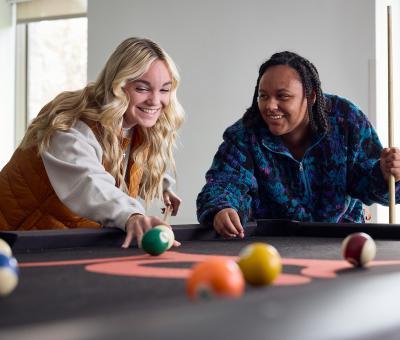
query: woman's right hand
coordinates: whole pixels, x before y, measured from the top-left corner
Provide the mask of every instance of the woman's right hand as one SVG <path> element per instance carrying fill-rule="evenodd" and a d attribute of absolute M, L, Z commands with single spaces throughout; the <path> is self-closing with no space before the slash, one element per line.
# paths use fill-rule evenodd
<path fill-rule="evenodd" d="M 215 216 L 213 222 L 214 229 L 218 232 L 217 233 L 224 237 L 230 238 L 233 237 L 237 237 L 244 238 L 244 230 L 239 217 L 238 213 L 234 209 L 230 208 L 226 208 L 219 211 Z"/>
<path fill-rule="evenodd" d="M 140 248 L 142 240 L 144 233 L 156 226 L 161 225 L 165 225 L 170 228 L 172 227 L 157 217 L 151 216 L 147 216 L 139 214 L 132 214 L 126 223 L 125 227 L 126 233 L 126 237 L 123 244 L 122 243 L 122 248 L 129 248 L 132 241 L 133 237 L 136 237 L 138 247 Z M 181 243 L 175 240 L 173 246 L 177 247 L 181 245 Z"/>

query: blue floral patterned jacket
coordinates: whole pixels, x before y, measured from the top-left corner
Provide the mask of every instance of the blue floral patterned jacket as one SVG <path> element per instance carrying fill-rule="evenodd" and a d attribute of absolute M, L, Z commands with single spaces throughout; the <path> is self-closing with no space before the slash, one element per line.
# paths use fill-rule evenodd
<path fill-rule="evenodd" d="M 245 127 L 241 119 L 227 129 L 223 136 L 224 141 L 220 146 L 206 175 L 206 183 L 197 199 L 197 210 L 198 220 L 202 223 L 212 223 L 214 216 L 219 210 L 229 207 L 233 208 L 238 212 L 243 225 L 250 219 L 266 218 L 271 219 L 288 219 L 304 221 L 345 222 L 364 222 L 362 202 L 368 205 L 373 203 L 388 204 L 387 184 L 382 175 L 379 164 L 379 159 L 382 146 L 372 125 L 358 107 L 347 100 L 338 96 L 326 95 L 330 108 L 328 115 L 330 129 L 327 133 L 314 136 L 311 145 L 306 151 L 301 161 L 295 160 L 279 137 L 272 135 L 269 131 L 267 125 L 263 123 L 256 127 Z M 396 185 L 397 204 L 399 203 L 400 181 Z"/>

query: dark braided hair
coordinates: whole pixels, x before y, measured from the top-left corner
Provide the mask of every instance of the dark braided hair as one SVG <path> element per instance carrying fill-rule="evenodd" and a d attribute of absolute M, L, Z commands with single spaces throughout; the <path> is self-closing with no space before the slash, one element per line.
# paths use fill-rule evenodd
<path fill-rule="evenodd" d="M 285 51 L 273 54 L 271 58 L 262 64 L 259 70 L 259 74 L 255 88 L 252 105 L 246 111 L 243 117 L 243 119 L 245 126 L 253 126 L 259 123 L 262 118 L 258 106 L 258 100 L 260 79 L 269 67 L 281 65 L 287 65 L 296 70 L 300 76 L 307 101 L 307 109 L 309 116 L 311 127 L 313 131 L 325 133 L 329 128 L 326 113 L 328 103 L 327 103 L 322 91 L 318 71 L 312 63 L 306 59 L 293 52 Z M 315 93 L 316 99 L 313 105 L 313 93 Z"/>

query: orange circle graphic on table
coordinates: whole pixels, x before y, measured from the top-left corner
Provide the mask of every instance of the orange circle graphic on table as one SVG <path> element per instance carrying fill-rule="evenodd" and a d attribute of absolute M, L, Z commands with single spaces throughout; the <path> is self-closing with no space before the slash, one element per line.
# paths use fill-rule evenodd
<path fill-rule="evenodd" d="M 19 267 L 43 267 L 60 266 L 85 265 L 85 270 L 91 272 L 100 274 L 150 278 L 171 279 L 186 279 L 192 269 L 184 268 L 161 267 L 167 264 L 197 263 L 215 256 L 237 260 L 238 256 L 209 255 L 184 253 L 172 251 L 168 251 L 161 255 L 156 257 L 148 255 L 142 255 L 118 257 L 77 260 L 38 262 L 19 263 Z M 314 279 L 331 279 L 337 277 L 338 271 L 354 269 L 347 261 L 341 260 L 303 259 L 301 258 L 282 258 L 283 269 L 286 266 L 295 266 L 300 268 L 300 274 L 281 273 L 272 285 L 277 286 L 285 286 L 306 284 L 310 282 Z M 370 262 L 368 267 L 383 266 L 400 265 L 400 260 L 383 260 Z"/>

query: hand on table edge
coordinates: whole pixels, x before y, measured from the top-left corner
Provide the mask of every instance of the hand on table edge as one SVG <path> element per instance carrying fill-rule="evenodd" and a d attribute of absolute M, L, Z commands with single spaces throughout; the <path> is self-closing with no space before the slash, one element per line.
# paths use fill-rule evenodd
<path fill-rule="evenodd" d="M 237 237 L 244 238 L 244 229 L 241 223 L 240 218 L 236 210 L 232 208 L 224 208 L 215 214 L 213 221 L 213 226 L 217 233 L 224 237 L 233 238 Z"/>
<path fill-rule="evenodd" d="M 129 248 L 134 237 L 136 237 L 138 247 L 141 248 L 141 243 L 144 233 L 156 226 L 160 225 L 164 225 L 170 228 L 172 227 L 169 224 L 163 221 L 159 218 L 154 216 L 147 216 L 140 214 L 132 214 L 129 218 L 125 225 L 126 236 L 124 241 L 121 247 L 124 248 Z M 178 247 L 182 244 L 180 242 L 175 240 L 173 244 L 174 247 Z"/>

